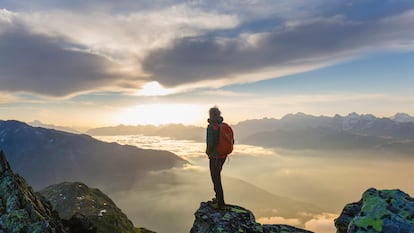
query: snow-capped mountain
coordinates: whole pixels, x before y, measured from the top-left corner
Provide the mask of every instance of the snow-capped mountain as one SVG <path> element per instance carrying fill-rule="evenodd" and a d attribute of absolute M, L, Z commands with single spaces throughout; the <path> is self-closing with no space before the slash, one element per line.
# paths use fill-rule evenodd
<path fill-rule="evenodd" d="M 307 115 L 302 113 L 296 114 L 289 114 L 279 120 L 273 119 L 273 124 L 266 118 L 266 124 L 267 128 L 262 127 L 260 120 L 243 122 L 235 126 L 236 137 L 240 138 L 239 142 L 249 144 L 268 147 L 278 147 L 292 149 L 341 149 L 345 150 L 354 149 L 381 149 L 405 151 L 407 153 L 414 152 L 414 122 L 403 122 L 395 121 L 389 118 L 380 118 L 370 114 L 362 114 L 352 113 L 345 116 L 336 115 L 332 117 Z M 261 129 L 259 133 L 257 129 Z"/>
<path fill-rule="evenodd" d="M 398 113 L 396 114 L 389 119 L 393 119 L 391 120 L 402 123 L 413 122 L 414 122 L 414 117 L 409 115 L 410 114 L 402 113 Z"/>
<path fill-rule="evenodd" d="M 361 115 L 354 112 L 353 112 L 344 117 L 342 117 L 342 129 L 345 130 L 345 131 L 354 129 L 355 127 L 359 127 L 363 126 L 364 128 L 371 127 L 372 127 L 374 123 L 377 118 L 373 115 L 369 114 L 365 115 L 363 114 Z"/>

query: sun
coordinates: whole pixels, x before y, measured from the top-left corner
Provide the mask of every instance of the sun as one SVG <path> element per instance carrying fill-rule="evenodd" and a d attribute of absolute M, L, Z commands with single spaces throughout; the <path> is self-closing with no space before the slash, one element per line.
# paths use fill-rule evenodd
<path fill-rule="evenodd" d="M 141 89 L 135 93 L 138 95 L 145 96 L 160 96 L 167 95 L 173 93 L 173 90 L 171 89 L 167 89 L 165 88 L 156 81 L 152 81 L 143 85 Z"/>
<path fill-rule="evenodd" d="M 147 124 L 155 125 L 170 124 L 172 123 L 190 125 L 199 125 L 203 122 L 205 122 L 204 118 L 209 117 L 206 114 L 206 110 L 205 106 L 198 105 L 194 104 L 182 104 L 160 103 L 155 104 L 145 104 L 139 105 L 125 109 L 120 112 L 117 117 L 117 122 L 128 125 L 149 125 Z"/>

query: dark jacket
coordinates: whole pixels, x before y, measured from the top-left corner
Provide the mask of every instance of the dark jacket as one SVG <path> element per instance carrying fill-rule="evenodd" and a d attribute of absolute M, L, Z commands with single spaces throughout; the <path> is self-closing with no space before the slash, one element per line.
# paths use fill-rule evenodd
<path fill-rule="evenodd" d="M 207 128 L 206 143 L 207 144 L 206 149 L 206 153 L 209 157 L 214 156 L 218 156 L 216 149 L 218 143 L 219 137 L 219 126 L 223 121 L 223 117 L 219 116 L 208 119 L 209 124 Z"/>

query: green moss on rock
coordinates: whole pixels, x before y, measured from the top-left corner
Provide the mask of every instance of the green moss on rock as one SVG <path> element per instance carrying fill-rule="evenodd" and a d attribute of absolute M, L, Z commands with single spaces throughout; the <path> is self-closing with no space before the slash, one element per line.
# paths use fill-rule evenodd
<path fill-rule="evenodd" d="M 394 233 L 405 232 L 414 232 L 414 199 L 407 194 L 398 189 L 390 190 L 377 190 L 372 188 L 363 193 L 361 201 L 346 205 L 340 216 L 335 220 L 335 224 L 338 233 L 346 233 L 350 232 L 357 233 L 367 232 L 378 233 L 386 233 L 390 232 Z"/>
<path fill-rule="evenodd" d="M 37 195 L 21 176 L 14 174 L 2 151 L 0 151 L 0 232 L 15 233 L 21 233 L 25 232 L 36 233 L 46 232 L 65 233 L 60 220 L 54 213 L 50 205 Z"/>
<path fill-rule="evenodd" d="M 275 224 L 273 225 L 262 225 L 256 222 L 252 212 L 242 207 L 234 205 L 227 205 L 227 210 L 217 210 L 213 208 L 206 202 L 202 202 L 199 209 L 195 212 L 195 220 L 190 233 L 211 233 L 215 232 L 238 233 L 278 233 L 282 232 L 291 233 L 293 232 L 298 233 L 310 233 L 312 232 L 302 229 L 296 228 L 291 226 Z"/>

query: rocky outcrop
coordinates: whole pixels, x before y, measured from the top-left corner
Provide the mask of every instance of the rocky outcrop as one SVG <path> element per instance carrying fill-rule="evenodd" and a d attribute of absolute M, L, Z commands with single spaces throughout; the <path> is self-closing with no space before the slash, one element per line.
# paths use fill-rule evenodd
<path fill-rule="evenodd" d="M 300 233 L 312 233 L 309 231 L 286 225 L 262 225 L 256 222 L 252 212 L 242 207 L 234 205 L 227 205 L 226 210 L 217 210 L 211 207 L 208 202 L 202 202 L 199 209 L 195 212 L 195 220 L 190 233 L 213 233 L 228 232 L 251 233 L 280 233 L 282 232 L 287 233 L 291 232 Z"/>
<path fill-rule="evenodd" d="M 13 172 L 3 152 L 0 149 L 0 233 L 108 233 L 155 233 L 145 228 L 135 228 L 132 223 L 127 217 L 114 203 L 109 197 L 97 189 L 90 188 L 84 184 L 79 182 L 65 183 L 50 186 L 39 193 L 34 192 L 31 186 L 29 186 L 23 178 Z"/>
<path fill-rule="evenodd" d="M 335 220 L 335 224 L 338 233 L 360 233 L 364 232 L 379 233 L 409 233 L 414 232 L 414 199 L 407 194 L 398 189 L 394 190 L 378 190 L 371 188 L 364 192 L 362 199 L 358 202 L 347 204 L 344 208 L 340 216 Z"/>
<path fill-rule="evenodd" d="M 65 182 L 58 184 L 49 186 L 40 192 L 46 199 L 50 201 L 52 205 L 58 212 L 61 218 L 67 221 L 71 221 L 74 223 L 82 223 L 88 221 L 80 221 L 86 219 L 93 223 L 99 233 L 134 233 L 135 229 L 133 224 L 121 210 L 115 204 L 111 199 L 100 190 L 95 188 L 91 188 L 84 184 L 79 182 Z"/>
<path fill-rule="evenodd" d="M 53 210 L 51 205 L 44 199 L 33 191 L 33 190 L 20 175 L 14 174 L 2 151 L 0 151 L 0 232 L 15 233 L 27 232 L 30 233 L 65 233 L 63 226 L 57 213 Z"/>

